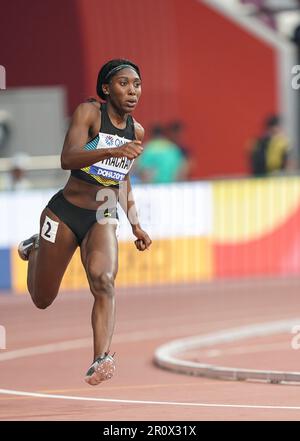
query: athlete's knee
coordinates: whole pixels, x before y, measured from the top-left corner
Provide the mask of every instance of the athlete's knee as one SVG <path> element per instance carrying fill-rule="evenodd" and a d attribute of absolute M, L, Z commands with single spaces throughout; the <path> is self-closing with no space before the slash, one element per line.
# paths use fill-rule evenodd
<path fill-rule="evenodd" d="M 54 297 L 46 297 L 37 295 L 33 294 L 35 295 L 31 295 L 34 305 L 39 309 L 45 309 L 47 308 L 53 303 Z"/>
<path fill-rule="evenodd" d="M 49 307 L 52 303 L 52 301 L 50 302 L 42 300 L 33 300 L 33 301 L 35 305 L 38 309 L 45 309 Z"/>
<path fill-rule="evenodd" d="M 92 292 L 94 296 L 103 296 L 103 295 L 111 297 L 114 295 L 114 284 L 115 278 L 113 274 L 109 272 L 102 271 L 95 271 L 91 270 L 90 272 L 89 270 L 89 277 L 90 287 Z"/>

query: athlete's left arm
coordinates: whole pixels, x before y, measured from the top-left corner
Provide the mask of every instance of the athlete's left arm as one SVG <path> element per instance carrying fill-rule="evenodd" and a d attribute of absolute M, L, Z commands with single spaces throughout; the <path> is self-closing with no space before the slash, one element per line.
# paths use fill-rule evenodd
<path fill-rule="evenodd" d="M 131 225 L 133 234 L 138 238 L 135 241 L 136 248 L 141 251 L 149 248 L 152 242 L 148 234 L 142 229 L 138 219 L 138 216 L 134 199 L 131 184 L 128 173 L 123 183 L 121 183 L 119 195 L 119 202 L 123 209 Z M 142 142 L 144 137 L 144 130 L 142 126 L 134 120 L 136 139 Z"/>

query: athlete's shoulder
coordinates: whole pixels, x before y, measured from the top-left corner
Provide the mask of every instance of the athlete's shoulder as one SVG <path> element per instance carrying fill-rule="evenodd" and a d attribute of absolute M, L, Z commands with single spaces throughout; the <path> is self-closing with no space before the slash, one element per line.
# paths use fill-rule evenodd
<path fill-rule="evenodd" d="M 77 119 L 84 120 L 92 121 L 96 118 L 99 118 L 99 112 L 101 112 L 100 108 L 100 104 L 99 102 L 95 100 L 96 101 L 86 101 L 79 104 L 76 108 L 73 114 L 73 120 L 79 120 Z"/>
<path fill-rule="evenodd" d="M 133 118 L 134 126 L 134 128 L 137 140 L 142 141 L 144 137 L 145 131 L 142 125 Z"/>
<path fill-rule="evenodd" d="M 89 99 L 83 102 L 78 105 L 75 111 L 79 110 L 86 113 L 99 113 L 99 110 L 101 113 L 101 103 L 94 99 Z"/>

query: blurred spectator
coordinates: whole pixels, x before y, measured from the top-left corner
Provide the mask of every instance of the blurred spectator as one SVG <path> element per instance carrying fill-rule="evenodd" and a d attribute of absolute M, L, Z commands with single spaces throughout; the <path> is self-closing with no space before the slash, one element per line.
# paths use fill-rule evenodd
<path fill-rule="evenodd" d="M 277 29 L 276 21 L 273 10 L 269 7 L 267 2 L 264 0 L 240 0 L 242 4 L 251 4 L 255 6 L 256 8 L 256 17 L 266 25 L 271 28 L 275 30 Z M 281 5 L 284 6 L 284 3 Z"/>
<path fill-rule="evenodd" d="M 4 190 L 19 190 L 31 188 L 31 184 L 27 176 L 27 169 L 29 162 L 29 156 L 24 153 L 20 152 L 16 154 L 11 158 L 11 166 L 9 171 L 4 181 L 3 186 Z"/>
<path fill-rule="evenodd" d="M 298 24 L 294 30 L 291 40 L 299 47 L 300 45 L 300 24 Z"/>
<path fill-rule="evenodd" d="M 264 176 L 276 172 L 284 170 L 287 165 L 288 154 L 290 150 L 288 139 L 283 132 L 280 123 L 280 118 L 276 115 L 272 115 L 267 118 L 262 135 L 255 140 L 251 147 L 250 156 L 250 163 L 251 171 L 254 176 Z"/>
<path fill-rule="evenodd" d="M 144 146 L 144 151 L 137 162 L 136 173 L 139 175 L 142 182 L 161 183 L 173 182 L 179 180 L 182 172 L 182 168 L 185 167 L 185 159 L 179 147 L 167 138 L 161 125 L 154 125 L 151 130 L 151 138 Z"/>
<path fill-rule="evenodd" d="M 3 151 L 5 148 L 10 135 L 10 122 L 11 118 L 9 113 L 4 110 L 0 110 L 0 154 L 3 154 Z"/>
<path fill-rule="evenodd" d="M 180 149 L 184 159 L 184 163 L 183 163 L 178 176 L 178 180 L 188 180 L 190 177 L 191 171 L 193 164 L 192 158 L 190 153 L 187 147 L 184 143 L 183 138 L 184 128 L 184 124 L 180 121 L 174 120 L 169 123 L 166 127 L 166 135 L 169 140 L 176 145 Z"/>

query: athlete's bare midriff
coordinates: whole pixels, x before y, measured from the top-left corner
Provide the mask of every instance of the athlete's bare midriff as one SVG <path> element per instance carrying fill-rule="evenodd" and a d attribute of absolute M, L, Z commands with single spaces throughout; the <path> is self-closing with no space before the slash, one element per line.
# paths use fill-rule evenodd
<path fill-rule="evenodd" d="M 89 209 L 96 210 L 105 202 L 104 195 L 107 195 L 107 189 L 111 190 L 115 195 L 117 201 L 118 197 L 118 188 L 104 186 L 91 184 L 72 176 L 70 176 L 63 190 L 63 194 L 66 199 L 71 203 L 79 207 Z M 103 189 L 103 198 L 101 197 L 101 193 L 97 193 Z M 96 200 L 97 194 L 99 200 Z"/>

